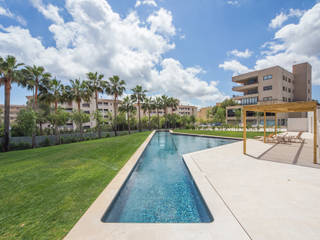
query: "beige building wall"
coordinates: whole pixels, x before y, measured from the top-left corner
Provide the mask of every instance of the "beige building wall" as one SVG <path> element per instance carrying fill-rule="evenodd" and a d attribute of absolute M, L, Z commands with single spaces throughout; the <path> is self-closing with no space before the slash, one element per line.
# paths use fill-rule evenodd
<path fill-rule="evenodd" d="M 212 107 L 206 107 L 202 108 L 198 111 L 197 118 L 202 120 L 207 121 L 208 119 L 208 111 L 212 109 Z"/>
<path fill-rule="evenodd" d="M 28 106 L 22 105 L 11 105 L 10 108 L 10 123 L 14 123 L 16 121 L 17 117 L 18 114 L 21 109 L 24 109 Z M 3 123 L 4 119 L 4 105 L 2 104 L 0 104 L 0 108 L 2 111 L 1 120 Z"/>

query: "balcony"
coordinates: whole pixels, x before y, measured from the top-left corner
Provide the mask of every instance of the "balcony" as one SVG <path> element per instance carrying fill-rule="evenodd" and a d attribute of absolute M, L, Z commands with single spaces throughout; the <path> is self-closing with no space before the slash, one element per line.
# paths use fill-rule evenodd
<path fill-rule="evenodd" d="M 236 91 L 243 92 L 251 89 L 258 88 L 258 83 L 253 83 L 255 84 L 249 84 L 240 86 L 236 86 L 231 89 L 234 91 Z"/>
<path fill-rule="evenodd" d="M 246 98 L 254 97 L 258 97 L 258 93 L 253 93 L 255 94 L 251 94 L 239 95 L 233 95 L 233 100 L 240 100 Z"/>

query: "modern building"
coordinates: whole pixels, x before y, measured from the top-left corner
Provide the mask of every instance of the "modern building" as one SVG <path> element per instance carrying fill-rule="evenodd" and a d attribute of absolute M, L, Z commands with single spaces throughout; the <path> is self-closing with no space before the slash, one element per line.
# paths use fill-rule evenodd
<path fill-rule="evenodd" d="M 21 109 L 25 109 L 27 107 L 24 105 L 11 105 L 10 108 L 10 123 L 14 123 L 16 121 L 18 114 Z M 0 104 L 0 108 L 2 113 L 1 119 L 3 122 L 4 114 L 4 105 L 2 104 Z"/>
<path fill-rule="evenodd" d="M 242 109 L 242 105 L 251 105 L 258 104 L 302 101 L 312 101 L 312 66 L 308 63 L 300 63 L 292 66 L 292 73 L 279 66 L 276 66 L 260 70 L 247 73 L 232 77 L 232 82 L 238 84 L 232 90 L 242 94 L 232 97 L 239 105 L 226 108 L 227 114 L 227 123 L 231 123 L 236 121 L 235 112 L 236 109 Z M 307 117 L 306 113 L 299 113 L 291 114 L 283 113 L 278 115 L 278 125 L 286 125 L 288 117 Z M 254 114 L 248 113 L 248 121 L 252 124 L 257 124 L 258 117 Z M 267 113 L 267 119 L 271 125 L 274 118 L 271 113 Z"/>
<path fill-rule="evenodd" d="M 208 119 L 208 111 L 212 109 L 212 107 L 210 106 L 208 107 L 206 107 L 200 108 L 197 114 L 197 118 L 200 120 L 202 120 L 207 121 Z"/>
<path fill-rule="evenodd" d="M 197 108 L 196 106 L 184 105 L 178 105 L 176 109 L 174 109 L 170 107 L 167 108 L 167 114 L 176 114 L 182 116 L 193 116 L 197 117 Z M 152 110 L 150 116 L 157 116 L 157 110 Z M 159 109 L 158 112 L 159 112 L 159 116 L 164 116 L 164 111 L 163 109 Z M 144 113 L 144 112 L 141 108 L 141 117 L 146 116 L 148 116 L 148 112 Z M 136 107 L 138 106 L 136 105 L 135 105 Z"/>

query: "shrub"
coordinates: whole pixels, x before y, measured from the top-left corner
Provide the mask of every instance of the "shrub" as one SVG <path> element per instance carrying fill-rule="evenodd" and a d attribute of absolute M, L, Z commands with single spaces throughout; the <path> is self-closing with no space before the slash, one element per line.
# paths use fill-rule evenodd
<path fill-rule="evenodd" d="M 50 143 L 50 141 L 48 137 L 46 137 L 45 140 L 42 141 L 39 145 L 43 147 L 52 145 Z"/>
<path fill-rule="evenodd" d="M 108 132 L 105 137 L 106 138 L 110 137 L 110 134 Z"/>

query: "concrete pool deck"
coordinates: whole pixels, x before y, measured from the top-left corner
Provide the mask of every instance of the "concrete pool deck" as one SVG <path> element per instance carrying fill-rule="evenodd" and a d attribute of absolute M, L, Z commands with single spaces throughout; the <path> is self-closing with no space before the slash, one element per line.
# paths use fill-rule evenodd
<path fill-rule="evenodd" d="M 319 239 L 320 233 L 320 169 L 311 168 L 260 160 L 255 158 L 269 149 L 270 145 L 252 140 L 248 141 L 248 153 L 252 156 L 242 155 L 242 141 L 184 155 L 185 161 L 196 183 L 214 218 L 212 223 L 173 224 L 169 223 L 103 223 L 101 219 L 107 208 L 134 166 L 136 162 L 151 139 L 153 132 L 90 207 L 64 239 L 119 239 L 191 239 L 210 239 L 214 240 L 235 239 L 253 239 L 258 240 L 269 239 Z"/>

